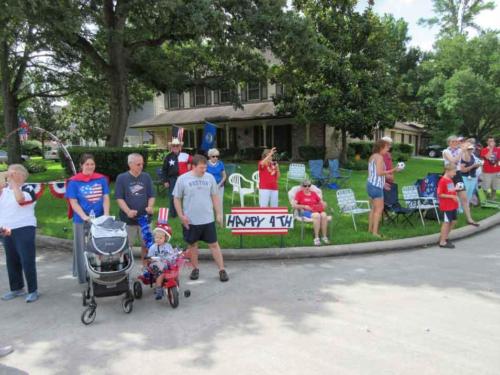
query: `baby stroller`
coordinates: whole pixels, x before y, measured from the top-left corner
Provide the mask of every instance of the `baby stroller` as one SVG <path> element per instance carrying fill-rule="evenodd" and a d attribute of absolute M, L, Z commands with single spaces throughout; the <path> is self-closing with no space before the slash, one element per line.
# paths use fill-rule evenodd
<path fill-rule="evenodd" d="M 122 302 L 122 306 L 125 313 L 130 313 L 133 308 L 133 293 L 130 287 L 129 274 L 132 270 L 134 261 L 132 252 L 129 246 L 125 223 L 115 220 L 114 217 L 102 216 L 91 221 L 90 228 L 86 230 L 84 255 L 86 264 L 88 286 L 86 290 L 82 292 L 83 306 L 88 306 L 86 310 L 82 313 L 81 320 L 83 324 L 88 325 L 95 321 L 97 304 L 95 298 L 124 295 Z"/>
<path fill-rule="evenodd" d="M 164 278 L 162 286 L 165 294 L 172 308 L 177 308 L 179 304 L 179 292 L 180 288 L 179 275 L 186 262 L 188 261 L 181 250 L 177 249 L 178 251 L 178 256 L 174 263 L 169 265 L 169 269 L 164 271 L 163 272 Z M 142 296 L 142 284 L 149 285 L 151 289 L 156 283 L 156 273 L 151 264 L 150 264 L 142 275 L 138 276 L 138 281 L 135 281 L 133 286 L 134 292 L 134 297 L 139 300 Z M 186 298 L 190 296 L 190 290 L 186 289 L 183 294 Z M 153 257 L 152 260 L 154 261 L 158 260 Z"/>

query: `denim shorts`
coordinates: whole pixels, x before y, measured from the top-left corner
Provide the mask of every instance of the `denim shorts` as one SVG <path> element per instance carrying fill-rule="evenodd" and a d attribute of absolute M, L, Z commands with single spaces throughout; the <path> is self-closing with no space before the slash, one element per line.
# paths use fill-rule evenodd
<path fill-rule="evenodd" d="M 370 198 L 373 199 L 383 199 L 384 196 L 383 189 L 384 188 L 380 188 L 368 182 L 366 188 L 367 188 L 367 192 Z"/>

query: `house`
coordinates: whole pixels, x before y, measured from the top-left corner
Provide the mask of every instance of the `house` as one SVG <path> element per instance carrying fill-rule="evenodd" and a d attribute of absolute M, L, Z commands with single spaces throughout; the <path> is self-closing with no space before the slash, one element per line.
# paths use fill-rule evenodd
<path fill-rule="evenodd" d="M 401 122 L 397 121 L 393 128 L 389 128 L 377 130 L 374 131 L 374 139 L 378 140 L 385 136 L 388 136 L 392 138 L 393 142 L 413 145 L 414 155 L 418 154 L 420 150 L 424 149 L 429 140 L 429 135 L 427 134 L 425 125 L 414 122 Z"/>

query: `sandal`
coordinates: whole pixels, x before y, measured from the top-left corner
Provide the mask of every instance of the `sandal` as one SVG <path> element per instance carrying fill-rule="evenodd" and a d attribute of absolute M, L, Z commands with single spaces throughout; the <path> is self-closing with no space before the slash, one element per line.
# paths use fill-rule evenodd
<path fill-rule="evenodd" d="M 190 275 L 190 279 L 193 280 L 197 280 L 199 277 L 199 270 L 198 268 L 194 268 L 191 273 Z"/>

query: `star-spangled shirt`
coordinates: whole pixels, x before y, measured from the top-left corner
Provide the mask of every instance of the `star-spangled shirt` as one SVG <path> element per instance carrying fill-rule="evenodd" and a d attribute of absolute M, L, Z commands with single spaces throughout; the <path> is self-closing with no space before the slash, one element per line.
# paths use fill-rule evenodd
<path fill-rule="evenodd" d="M 92 210 L 93 210 L 96 217 L 102 216 L 104 213 L 103 201 L 104 203 L 104 196 L 109 194 L 109 187 L 105 178 L 98 178 L 100 179 L 95 179 L 88 182 L 76 181 L 69 181 L 65 198 L 72 199 L 76 199 L 83 210 L 88 216 Z M 79 215 L 74 211 L 73 218 L 73 223 L 83 223 L 83 221 Z"/>

